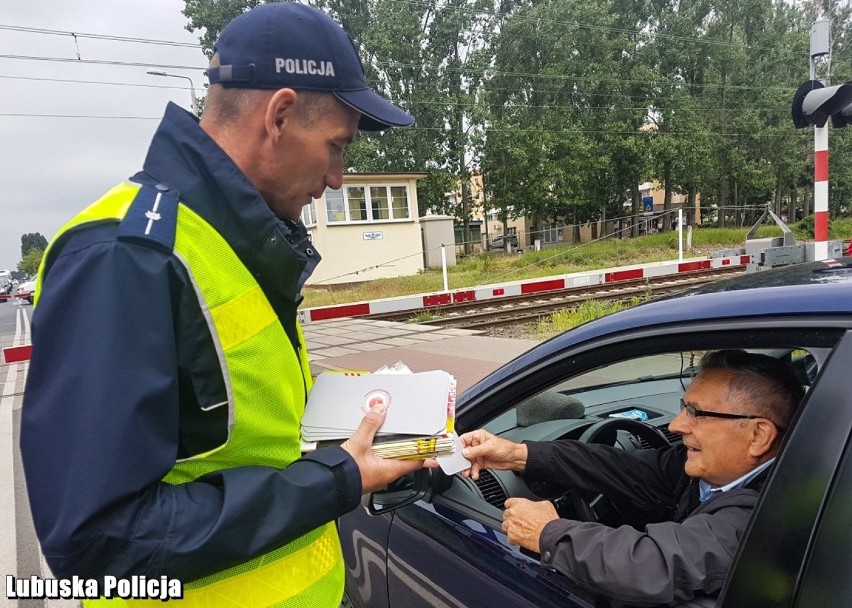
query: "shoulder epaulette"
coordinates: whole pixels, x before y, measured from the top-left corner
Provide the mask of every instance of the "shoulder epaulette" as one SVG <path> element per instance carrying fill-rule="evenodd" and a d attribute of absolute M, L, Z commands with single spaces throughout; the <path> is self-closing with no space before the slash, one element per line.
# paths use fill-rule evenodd
<path fill-rule="evenodd" d="M 173 251 L 175 240 L 179 195 L 178 191 L 162 184 L 146 185 L 142 186 L 131 204 L 124 218 L 118 228 L 118 240 L 139 240 L 169 252 Z"/>

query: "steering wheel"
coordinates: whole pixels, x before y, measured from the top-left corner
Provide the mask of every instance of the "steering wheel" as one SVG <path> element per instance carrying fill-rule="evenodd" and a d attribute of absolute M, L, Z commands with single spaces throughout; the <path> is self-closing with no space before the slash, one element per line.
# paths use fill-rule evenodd
<path fill-rule="evenodd" d="M 662 431 L 655 427 L 633 419 L 616 417 L 602 420 L 588 427 L 577 440 L 584 443 L 597 443 L 615 446 L 619 431 L 625 431 L 645 441 L 652 448 L 668 447 L 670 443 Z M 569 495 L 572 506 L 578 520 L 594 522 L 600 520 L 593 506 L 607 500 L 626 522 L 636 518 L 629 516 L 629 511 L 616 501 L 599 494 L 587 499 L 578 490 L 572 490 Z"/>

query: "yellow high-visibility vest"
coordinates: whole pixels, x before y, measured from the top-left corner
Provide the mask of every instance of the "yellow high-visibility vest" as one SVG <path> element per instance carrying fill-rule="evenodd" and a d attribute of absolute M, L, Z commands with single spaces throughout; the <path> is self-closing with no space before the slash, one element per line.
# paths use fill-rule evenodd
<path fill-rule="evenodd" d="M 217 448 L 175 463 L 163 481 L 172 484 L 186 483 L 210 472 L 248 465 L 283 468 L 300 457 L 300 421 L 312 381 L 301 329 L 297 324 L 299 348 L 297 353 L 261 288 L 221 235 L 197 214 L 180 202 L 166 208 L 158 207 L 163 190 L 121 183 L 65 225 L 45 253 L 38 277 L 37 297 L 42 293 L 41 284 L 52 245 L 60 235 L 88 223 L 124 220 L 137 197 L 146 205 L 155 201 L 149 219 L 174 222 L 174 255 L 186 268 L 197 294 L 219 356 L 228 397 L 229 429 L 227 441 Z M 306 608 L 339 606 L 343 594 L 344 570 L 340 544 L 333 521 L 282 547 L 247 562 L 196 581 L 184 582 L 184 600 L 174 600 L 182 608 Z M 161 600 L 100 599 L 83 602 L 86 608 L 135 606 L 139 604 L 164 605 Z M 172 208 L 177 218 L 163 217 Z"/>

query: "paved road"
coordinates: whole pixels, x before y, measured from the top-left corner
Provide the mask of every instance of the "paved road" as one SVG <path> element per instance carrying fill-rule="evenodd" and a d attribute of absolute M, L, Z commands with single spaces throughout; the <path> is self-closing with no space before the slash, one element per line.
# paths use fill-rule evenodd
<path fill-rule="evenodd" d="M 19 442 L 22 395 L 28 363 L 7 364 L 0 360 L 0 578 L 3 586 L 0 595 L 0 608 L 68 608 L 80 606 L 78 601 L 15 600 L 7 598 L 6 575 L 16 575 L 19 579 L 32 576 L 49 577 L 49 570 L 44 562 L 34 533 L 18 446 Z M 23 302 L 0 303 L 0 348 L 30 343 L 30 317 L 33 307 Z"/>

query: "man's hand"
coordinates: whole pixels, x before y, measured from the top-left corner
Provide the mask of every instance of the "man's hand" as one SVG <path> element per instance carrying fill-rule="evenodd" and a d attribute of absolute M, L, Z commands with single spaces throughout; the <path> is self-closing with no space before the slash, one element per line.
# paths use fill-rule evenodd
<path fill-rule="evenodd" d="M 375 435 L 385 419 L 386 410 L 385 406 L 375 406 L 370 413 L 366 414 L 355 433 L 340 446 L 353 457 L 361 473 L 362 495 L 385 487 L 394 480 L 423 466 L 423 461 L 416 461 L 385 459 L 376 456 L 372 453 L 371 449 Z"/>
<path fill-rule="evenodd" d="M 470 476 L 475 480 L 479 478 L 479 472 L 483 469 L 489 469 L 520 471 L 525 470 L 527 455 L 527 449 L 525 445 L 515 443 L 498 437 L 482 429 L 463 434 L 460 438 L 465 447 L 461 454 L 472 463 L 471 467 L 464 471 L 464 476 Z"/>
<path fill-rule="evenodd" d="M 510 498 L 505 503 L 502 528 L 507 534 L 509 543 L 520 546 L 536 553 L 540 553 L 539 539 L 542 531 L 546 524 L 559 518 L 554 506 L 550 501 L 532 501 L 521 498 Z"/>

